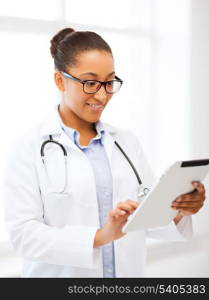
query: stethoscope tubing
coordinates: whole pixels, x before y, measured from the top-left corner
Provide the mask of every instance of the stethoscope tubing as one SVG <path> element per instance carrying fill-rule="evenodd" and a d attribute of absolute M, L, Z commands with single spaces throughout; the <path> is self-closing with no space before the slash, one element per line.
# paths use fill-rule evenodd
<path fill-rule="evenodd" d="M 44 141 L 41 146 L 40 152 L 43 164 L 45 163 L 44 158 L 44 149 L 47 144 L 52 143 L 53 143 L 59 146 L 62 150 L 65 157 L 65 162 L 67 157 L 67 152 L 64 146 L 60 143 L 54 140 L 53 141 L 52 135 L 49 135 L 49 140 Z M 120 151 L 124 156 L 128 162 L 132 169 L 135 175 L 140 187 L 142 184 L 142 182 L 140 177 L 134 165 L 128 156 L 123 149 L 118 143 L 117 141 L 114 141 L 115 144 Z M 142 193 L 145 195 L 149 192 L 149 190 L 148 188 L 144 188 Z"/>

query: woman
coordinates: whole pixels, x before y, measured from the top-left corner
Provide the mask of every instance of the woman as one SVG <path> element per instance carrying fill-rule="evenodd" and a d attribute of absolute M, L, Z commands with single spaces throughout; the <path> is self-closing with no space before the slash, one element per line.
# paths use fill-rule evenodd
<path fill-rule="evenodd" d="M 130 165 L 113 141 L 117 141 L 130 158 L 139 172 L 145 187 L 152 188 L 152 175 L 137 139 L 131 132 L 121 130 L 103 123 L 100 119 L 102 112 L 112 97 L 121 87 L 123 81 L 116 76 L 112 52 L 108 44 L 97 33 L 85 31 L 75 31 L 70 28 L 64 28 L 51 39 L 51 52 L 55 66 L 55 82 L 61 94 L 61 102 L 37 128 L 15 144 L 5 180 L 6 220 L 13 244 L 18 253 L 24 258 L 22 277 L 139 277 L 144 275 L 145 253 L 145 236 L 169 240 L 182 240 L 190 238 L 192 233 L 191 215 L 197 212 L 204 203 L 204 186 L 200 183 L 195 183 L 195 192 L 179 197 L 171 206 L 179 212 L 171 224 L 162 228 L 123 234 L 122 229 L 128 217 L 137 207 L 138 182 Z"/>

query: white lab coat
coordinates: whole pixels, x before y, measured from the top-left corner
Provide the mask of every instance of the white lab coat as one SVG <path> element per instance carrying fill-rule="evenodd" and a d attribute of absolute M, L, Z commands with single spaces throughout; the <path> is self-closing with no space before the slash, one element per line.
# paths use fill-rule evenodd
<path fill-rule="evenodd" d="M 70 140 L 61 128 L 58 117 L 57 107 L 49 115 L 44 122 L 31 131 L 25 136 L 14 143 L 4 179 L 5 220 L 9 231 L 12 243 L 18 254 L 24 257 L 22 275 L 24 277 L 103 277 L 101 247 L 93 248 L 93 243 L 96 231 L 99 227 L 99 219 L 95 183 L 93 171 L 90 162 L 83 152 Z M 121 145 L 133 162 L 139 173 L 144 186 L 151 188 L 153 183 L 151 173 L 141 147 L 136 138 L 131 132 L 118 129 L 104 123 L 107 133 L 104 139 L 104 144 L 110 164 L 113 178 L 113 206 L 116 207 L 117 203 L 128 199 L 137 200 L 138 182 L 129 164 L 114 144 L 114 138 Z M 144 275 L 144 270 L 146 257 L 145 242 L 145 236 L 168 240 L 183 240 L 191 238 L 192 232 L 192 223 L 190 217 L 184 217 L 177 226 L 172 222 L 167 227 L 149 230 L 141 230 L 127 234 L 122 238 L 114 242 L 115 252 L 116 277 L 140 277 Z M 63 194 L 52 192 L 63 188 L 64 164 L 59 161 L 63 159 L 61 150 L 52 144 L 48 146 L 46 153 L 52 184 L 47 180 L 40 154 L 41 143 L 49 138 L 49 134 L 53 134 L 53 138 L 64 145 L 68 153 L 67 167 L 68 173 L 68 179 L 67 192 Z"/>

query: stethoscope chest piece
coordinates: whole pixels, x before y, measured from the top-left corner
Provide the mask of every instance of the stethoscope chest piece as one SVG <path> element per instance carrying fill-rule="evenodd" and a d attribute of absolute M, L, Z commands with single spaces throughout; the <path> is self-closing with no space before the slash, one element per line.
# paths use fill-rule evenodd
<path fill-rule="evenodd" d="M 149 189 L 147 188 L 143 188 L 142 184 L 139 189 L 139 191 L 137 195 L 138 200 L 143 200 L 149 192 Z"/>

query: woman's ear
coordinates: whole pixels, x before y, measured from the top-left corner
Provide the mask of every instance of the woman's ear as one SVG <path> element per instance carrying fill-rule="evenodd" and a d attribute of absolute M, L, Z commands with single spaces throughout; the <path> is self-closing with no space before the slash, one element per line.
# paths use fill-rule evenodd
<path fill-rule="evenodd" d="M 60 72 L 56 71 L 54 74 L 54 78 L 56 85 L 60 91 L 64 92 L 65 90 L 65 83 L 63 78 Z"/>

